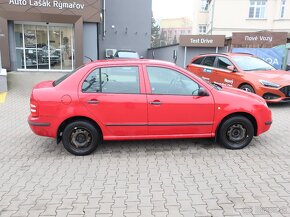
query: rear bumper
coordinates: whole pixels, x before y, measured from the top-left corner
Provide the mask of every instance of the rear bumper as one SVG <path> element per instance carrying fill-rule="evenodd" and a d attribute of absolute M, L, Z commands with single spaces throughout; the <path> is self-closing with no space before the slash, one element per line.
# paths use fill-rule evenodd
<path fill-rule="evenodd" d="M 28 123 L 31 129 L 36 135 L 50 137 L 54 138 L 56 137 L 55 133 L 56 134 L 53 126 L 49 120 L 40 120 L 40 118 L 35 118 L 30 115 L 28 118 Z"/>

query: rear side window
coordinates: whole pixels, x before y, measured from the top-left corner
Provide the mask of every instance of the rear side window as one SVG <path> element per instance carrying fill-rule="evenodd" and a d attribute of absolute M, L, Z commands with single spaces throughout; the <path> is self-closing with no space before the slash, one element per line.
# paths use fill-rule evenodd
<path fill-rule="evenodd" d="M 202 65 L 209 66 L 213 67 L 215 60 L 215 56 L 207 56 L 209 57 L 205 57 Z"/>
<path fill-rule="evenodd" d="M 204 58 L 204 57 L 200 58 L 199 58 L 193 61 L 192 64 L 195 64 L 200 65 Z"/>
<path fill-rule="evenodd" d="M 82 85 L 82 92 L 93 93 L 112 93 L 135 94 L 140 93 L 139 74 L 138 67 L 108 67 L 104 68 L 98 68 L 92 71 L 84 81 Z"/>

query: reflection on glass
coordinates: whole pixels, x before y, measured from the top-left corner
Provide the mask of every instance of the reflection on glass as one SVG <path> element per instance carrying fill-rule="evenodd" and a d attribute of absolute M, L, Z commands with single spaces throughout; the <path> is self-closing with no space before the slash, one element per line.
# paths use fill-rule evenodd
<path fill-rule="evenodd" d="M 35 26 L 29 25 L 24 25 L 24 37 L 25 47 L 28 48 L 35 48 L 36 46 L 36 35 Z"/>
<path fill-rule="evenodd" d="M 24 62 L 23 49 L 16 49 L 17 63 L 17 68 L 22 69 L 26 68 L 24 66 Z"/>
<path fill-rule="evenodd" d="M 15 39 L 16 47 L 23 47 L 23 38 L 22 29 L 22 25 L 20 24 L 16 24 L 14 27 L 15 35 Z"/>
<path fill-rule="evenodd" d="M 72 28 L 70 27 L 64 27 L 61 32 L 62 44 L 62 63 L 63 69 L 72 69 L 72 59 L 73 61 L 72 44 L 73 37 Z"/>
<path fill-rule="evenodd" d="M 36 26 L 37 44 L 37 55 L 38 69 L 49 69 L 49 61 L 48 44 L 48 38 L 47 27 L 45 26 Z"/>
<path fill-rule="evenodd" d="M 50 54 L 51 68 L 54 69 L 60 69 L 62 68 L 61 63 L 61 44 L 60 27 L 51 26 L 49 29 L 50 48 Z"/>

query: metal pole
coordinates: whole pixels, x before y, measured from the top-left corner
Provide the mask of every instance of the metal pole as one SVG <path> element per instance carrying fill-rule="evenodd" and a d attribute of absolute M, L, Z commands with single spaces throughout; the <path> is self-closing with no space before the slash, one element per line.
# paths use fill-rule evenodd
<path fill-rule="evenodd" d="M 184 69 L 186 65 L 187 51 L 187 47 L 185 45 L 184 56 L 184 65 L 183 63 Z"/>
<path fill-rule="evenodd" d="M 218 53 L 218 49 L 219 50 L 217 46 L 216 48 L 216 53 Z"/>

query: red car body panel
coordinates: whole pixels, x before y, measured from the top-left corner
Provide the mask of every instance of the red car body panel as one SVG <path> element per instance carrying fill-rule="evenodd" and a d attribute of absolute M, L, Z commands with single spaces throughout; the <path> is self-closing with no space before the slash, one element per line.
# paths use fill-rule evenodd
<path fill-rule="evenodd" d="M 93 121 L 100 127 L 102 134 L 104 140 L 150 139 L 175 138 L 190 138 L 215 137 L 219 125 L 225 117 L 235 114 L 240 113 L 250 116 L 254 120 L 256 127 L 256 136 L 268 130 L 272 121 L 271 112 L 262 98 L 257 95 L 231 88 L 216 89 L 198 77 L 173 64 L 161 61 L 145 60 L 108 60 L 93 62 L 86 65 L 54 87 L 51 81 L 46 82 L 42 82 L 35 86 L 31 95 L 31 113 L 28 119 L 29 124 L 33 132 L 38 135 L 56 138 L 59 136 L 61 125 L 69 119 L 82 117 Z M 82 93 L 81 87 L 84 80 L 94 68 L 113 66 L 137 66 L 139 70 L 140 86 L 140 94 Z M 208 96 L 155 95 L 151 93 L 151 89 L 146 68 L 146 66 L 153 66 L 162 67 L 175 70 L 193 80 L 208 92 Z M 157 105 L 151 102 L 160 102 Z"/>

